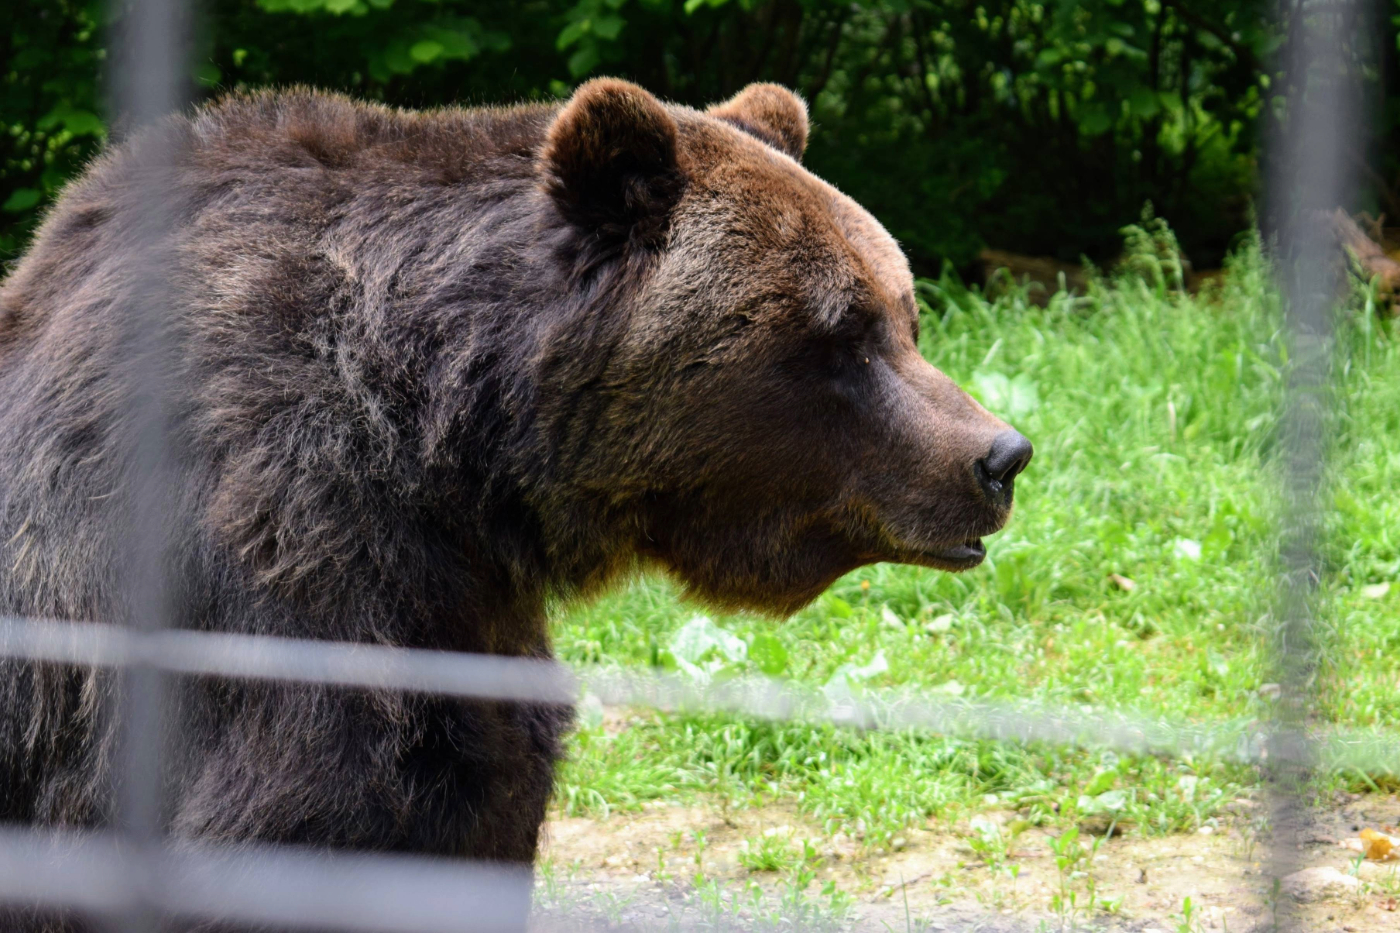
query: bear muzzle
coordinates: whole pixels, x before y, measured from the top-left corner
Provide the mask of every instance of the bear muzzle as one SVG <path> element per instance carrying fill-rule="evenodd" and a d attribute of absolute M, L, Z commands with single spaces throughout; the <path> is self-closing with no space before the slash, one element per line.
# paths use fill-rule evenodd
<path fill-rule="evenodd" d="M 1013 429 L 1007 429 L 996 436 L 987 455 L 974 465 L 974 472 L 983 495 L 990 503 L 1001 508 L 1010 508 L 1013 499 L 1015 478 L 1029 464 L 1034 452 L 1031 441 Z"/>

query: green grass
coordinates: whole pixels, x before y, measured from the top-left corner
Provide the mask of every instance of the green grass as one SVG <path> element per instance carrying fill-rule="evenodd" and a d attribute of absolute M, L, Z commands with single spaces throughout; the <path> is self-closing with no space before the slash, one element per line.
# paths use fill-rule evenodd
<path fill-rule="evenodd" d="M 918 284 L 925 311 L 921 347 L 928 358 L 1034 440 L 1037 458 L 1018 485 L 1016 513 L 1007 529 L 990 541 L 985 565 L 961 576 L 887 564 L 865 568 L 839 581 L 821 599 L 783 624 L 744 615 L 711 616 L 790 677 L 820 686 L 846 665 L 877 686 L 913 685 L 976 698 L 1023 698 L 1203 721 L 1263 715 L 1267 659 L 1261 644 L 1272 602 L 1276 507 L 1274 450 L 1285 368 L 1278 304 L 1256 247 L 1243 249 L 1219 286 L 1196 298 L 1177 293 L 1141 235 L 1133 264 L 1140 272 L 1096 283 L 1087 297 L 1054 296 L 1043 309 L 1015 289 L 991 302 L 949 279 Z M 826 828 L 883 848 L 908 825 L 929 819 L 953 821 L 983 807 L 1021 809 L 1032 823 L 1074 820 L 1081 794 L 1118 791 L 1128 832 L 1160 833 L 1195 829 L 1254 783 L 1254 769 L 1220 760 L 1179 760 L 907 734 L 865 734 L 833 728 L 638 712 L 621 731 L 586 721 L 575 734 L 560 780 L 559 806 L 574 814 L 627 809 L 651 799 L 697 799 L 731 807 L 789 803 Z M 1400 701 L 1400 345 L 1370 309 L 1357 309 L 1345 327 L 1326 600 L 1334 661 L 1323 689 L 1324 716 L 1360 727 L 1396 724 Z M 561 616 L 554 628 L 558 653 L 569 662 L 646 665 L 670 661 L 677 632 L 704 609 L 683 603 L 668 581 L 645 575 L 628 587 Z"/>

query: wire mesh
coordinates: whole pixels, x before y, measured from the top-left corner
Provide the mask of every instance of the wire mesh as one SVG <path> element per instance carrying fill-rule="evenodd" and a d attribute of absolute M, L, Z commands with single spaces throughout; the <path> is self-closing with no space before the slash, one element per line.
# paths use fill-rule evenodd
<path fill-rule="evenodd" d="M 0 900 L 104 915 L 132 933 L 158 930 L 164 918 L 404 933 L 513 929 L 524 925 L 532 883 L 528 869 L 386 854 L 350 854 L 244 844 L 225 848 L 164 839 L 160 824 L 162 705 L 166 677 L 256 678 L 368 690 L 398 690 L 517 702 L 570 703 L 588 694 L 609 705 L 735 713 L 758 718 L 1085 746 L 1164 755 L 1211 754 L 1267 764 L 1273 828 L 1270 874 L 1276 881 L 1297 868 L 1308 783 L 1319 769 L 1394 770 L 1400 762 L 1400 741 L 1388 734 L 1314 727 L 1313 693 L 1321 641 L 1316 616 L 1331 401 L 1332 313 L 1338 289 L 1332 244 L 1312 215 L 1343 201 L 1347 172 L 1343 155 L 1357 125 L 1354 48 L 1358 5 L 1287 5 L 1285 15 L 1304 11 L 1286 65 L 1304 89 L 1276 147 L 1278 171 L 1270 181 L 1283 218 L 1279 256 L 1293 361 L 1283 419 L 1284 504 L 1273 649 L 1280 699 L 1273 722 L 1182 723 L 1093 708 L 964 701 L 910 691 L 818 690 L 752 676 L 712 682 L 657 672 L 572 668 L 556 662 L 177 629 L 170 618 L 165 573 L 164 483 L 170 456 L 162 404 L 167 359 L 164 240 L 168 165 L 154 163 L 142 177 L 144 209 L 129 221 L 143 244 L 137 286 L 144 312 L 133 319 L 130 395 L 138 440 L 133 473 L 128 625 L 0 617 L 0 655 L 47 663 L 111 667 L 124 672 L 115 709 L 122 719 L 116 820 L 110 833 L 0 828 Z M 128 129 L 150 124 L 180 106 L 184 20 L 180 0 L 137 0 L 117 60 L 118 111 Z M 1278 919 L 1287 926 L 1299 923 L 1285 908 Z"/>

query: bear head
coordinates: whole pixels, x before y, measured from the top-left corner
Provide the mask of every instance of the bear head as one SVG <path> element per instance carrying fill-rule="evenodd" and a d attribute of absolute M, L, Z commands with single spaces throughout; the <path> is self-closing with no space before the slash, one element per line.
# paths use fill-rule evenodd
<path fill-rule="evenodd" d="M 1000 529 L 1010 516 L 1014 479 L 1032 457 L 1030 442 L 988 412 L 922 357 L 918 349 L 919 317 L 910 269 L 896 242 L 868 212 L 800 165 L 809 125 L 802 99 L 777 85 L 756 84 L 704 112 L 662 103 L 635 84 L 601 78 L 582 85 L 554 118 L 537 161 L 542 188 L 573 236 L 574 250 L 628 271 L 623 285 L 580 277 L 579 289 L 608 292 L 611 341 L 591 372 L 586 427 L 577 426 L 569 480 L 628 517 L 634 551 L 670 570 L 695 596 L 718 605 L 786 614 L 806 604 L 841 575 L 866 563 L 893 561 L 956 571 L 976 566 L 986 554 L 980 538 Z"/>

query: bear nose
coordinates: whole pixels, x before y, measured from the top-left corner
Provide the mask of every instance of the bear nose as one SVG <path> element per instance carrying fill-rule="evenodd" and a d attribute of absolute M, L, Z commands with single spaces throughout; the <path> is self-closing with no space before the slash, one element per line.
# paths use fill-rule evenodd
<path fill-rule="evenodd" d="M 989 500 L 1005 505 L 1010 505 L 1014 478 L 1029 464 L 1033 454 L 1033 446 L 1028 439 L 1015 430 L 1006 430 L 996 436 L 987 455 L 977 463 L 976 473 L 983 490 Z"/>

